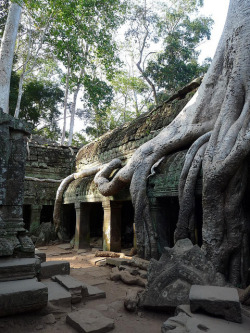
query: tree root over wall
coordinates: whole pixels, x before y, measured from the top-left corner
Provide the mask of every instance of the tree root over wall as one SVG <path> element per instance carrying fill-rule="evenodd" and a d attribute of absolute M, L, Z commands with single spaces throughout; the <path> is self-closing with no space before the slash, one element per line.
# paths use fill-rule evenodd
<path fill-rule="evenodd" d="M 203 215 L 203 249 L 218 271 L 224 274 L 233 284 L 244 283 L 242 268 L 242 247 L 244 243 L 246 224 L 242 204 L 242 199 L 246 185 L 247 167 L 245 161 L 250 149 L 250 114 L 249 110 L 250 94 L 250 4 L 248 0 L 231 0 L 226 24 L 212 64 L 197 93 L 176 118 L 154 138 L 140 147 L 134 154 L 126 166 L 119 170 L 110 182 L 108 178 L 114 168 L 107 166 L 94 177 L 100 192 L 104 195 L 112 195 L 119 191 L 125 184 L 130 183 L 130 189 L 132 200 L 135 210 L 135 218 L 138 253 L 142 258 L 157 258 L 156 234 L 150 216 L 148 199 L 146 194 L 147 180 L 152 166 L 165 155 L 179 150 L 189 145 L 191 147 L 187 155 L 180 181 L 179 193 L 180 203 L 180 210 L 179 219 L 175 233 L 175 239 L 187 238 L 194 239 L 194 188 L 200 168 L 203 167 L 203 191 L 202 195 Z M 116 160 L 112 162 L 116 169 L 120 162 Z"/>

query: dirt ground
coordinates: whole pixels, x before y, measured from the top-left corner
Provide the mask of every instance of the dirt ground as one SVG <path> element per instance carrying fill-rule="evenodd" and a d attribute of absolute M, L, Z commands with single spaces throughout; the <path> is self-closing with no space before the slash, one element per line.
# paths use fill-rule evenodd
<path fill-rule="evenodd" d="M 136 286 L 129 286 L 120 281 L 116 282 L 110 280 L 111 267 L 107 266 L 97 266 L 96 262 L 102 258 L 97 258 L 94 251 L 90 251 L 84 252 L 72 250 L 63 250 L 56 245 L 43 247 L 45 248 L 38 248 L 47 255 L 47 261 L 56 260 L 66 260 L 70 262 L 71 271 L 70 275 L 75 278 L 88 284 L 98 287 L 106 292 L 106 298 L 94 300 L 83 301 L 72 306 L 71 311 L 78 311 L 84 308 L 95 309 L 99 311 L 107 317 L 114 319 L 115 327 L 111 332 L 116 333 L 152 333 L 161 332 L 161 327 L 163 323 L 169 316 L 163 313 L 157 313 L 141 310 L 136 313 L 130 313 L 125 310 L 123 303 L 127 290 L 131 288 L 139 288 Z M 66 318 L 67 312 L 63 311 L 59 312 L 54 312 L 47 308 L 46 309 L 35 312 L 0 318 L 0 332 L 7 333 L 25 333 L 36 332 L 47 333 L 54 332 L 69 333 L 77 332 L 66 323 Z"/>

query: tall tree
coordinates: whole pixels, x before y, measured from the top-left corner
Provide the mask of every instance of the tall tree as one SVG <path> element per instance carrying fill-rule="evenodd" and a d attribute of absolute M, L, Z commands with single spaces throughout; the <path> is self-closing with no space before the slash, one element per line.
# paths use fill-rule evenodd
<path fill-rule="evenodd" d="M 203 5 L 203 1 L 199 0 L 182 0 L 162 2 L 153 2 L 149 0 L 143 0 L 132 6 L 131 23 L 128 31 L 127 36 L 133 39 L 137 60 L 136 64 L 139 71 L 147 83 L 152 88 L 155 104 L 158 104 L 158 93 L 165 81 L 170 82 L 175 86 L 175 91 L 180 86 L 188 82 L 205 70 L 198 63 L 198 54 L 196 48 L 202 40 L 210 37 L 210 32 L 212 20 L 204 17 L 197 17 L 198 9 Z M 155 47 L 151 47 L 157 42 L 164 51 L 160 51 Z"/>
<path fill-rule="evenodd" d="M 16 38 L 20 19 L 22 9 L 20 4 L 12 2 L 9 8 L 7 20 L 5 26 L 4 32 L 1 43 L 0 54 L 0 108 L 2 108 L 5 113 L 9 113 L 9 102 L 10 82 L 12 66 L 14 54 Z"/>

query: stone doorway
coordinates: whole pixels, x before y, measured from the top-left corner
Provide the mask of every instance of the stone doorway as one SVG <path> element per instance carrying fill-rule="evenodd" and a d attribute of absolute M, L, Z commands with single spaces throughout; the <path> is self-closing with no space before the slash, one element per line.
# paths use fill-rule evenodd
<path fill-rule="evenodd" d="M 24 227 L 26 230 L 30 230 L 31 220 L 31 205 L 23 205 L 23 217 Z"/>
<path fill-rule="evenodd" d="M 126 248 L 131 248 L 133 247 L 134 235 L 133 229 L 134 217 L 134 208 L 131 201 L 124 201 L 123 203 L 122 201 L 121 218 L 121 247 L 125 249 Z"/>

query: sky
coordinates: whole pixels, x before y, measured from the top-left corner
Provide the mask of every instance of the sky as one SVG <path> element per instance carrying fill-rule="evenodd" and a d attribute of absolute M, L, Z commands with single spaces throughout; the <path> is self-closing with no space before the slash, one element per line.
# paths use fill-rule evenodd
<path fill-rule="evenodd" d="M 200 58 L 199 58 L 201 61 L 207 57 L 209 57 L 213 58 L 216 48 L 223 30 L 224 25 L 227 14 L 228 7 L 229 3 L 229 0 L 204 0 L 204 5 L 202 9 L 200 11 L 203 15 L 210 16 L 214 21 L 214 23 L 212 31 L 210 40 L 203 43 L 200 48 L 201 51 Z"/>

